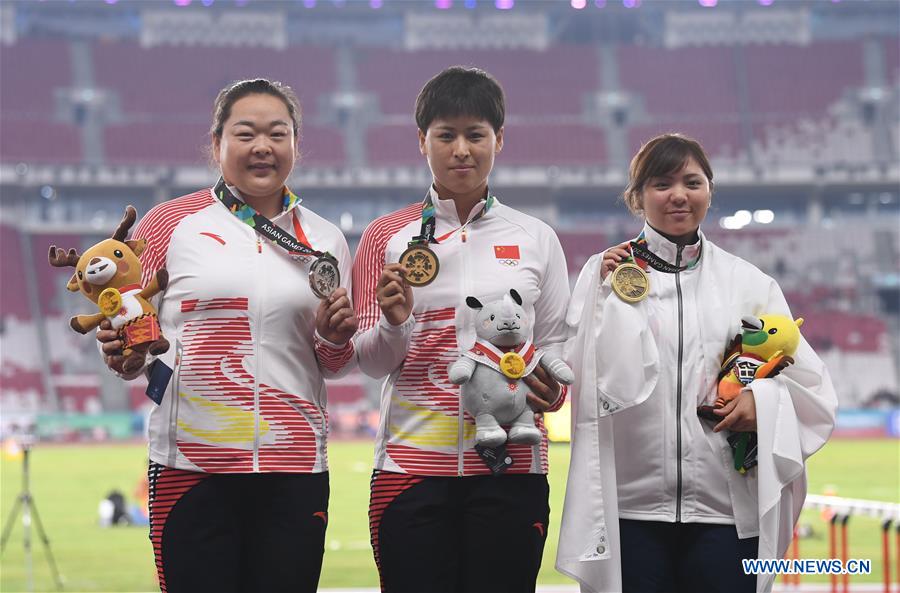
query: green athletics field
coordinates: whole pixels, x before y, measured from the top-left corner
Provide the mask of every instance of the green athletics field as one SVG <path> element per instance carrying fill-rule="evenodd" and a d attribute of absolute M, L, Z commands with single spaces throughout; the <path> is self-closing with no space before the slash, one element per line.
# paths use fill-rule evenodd
<path fill-rule="evenodd" d="M 97 505 L 112 489 L 120 490 L 130 499 L 138 481 L 145 470 L 145 446 L 136 444 L 106 444 L 85 446 L 38 445 L 32 455 L 32 490 L 67 591 L 156 591 L 156 576 L 146 527 L 100 528 L 97 524 Z M 321 588 L 377 587 L 378 581 L 369 546 L 367 522 L 368 486 L 371 469 L 371 444 L 367 442 L 335 442 L 330 444 L 331 499 L 325 557 Z M 900 502 L 900 443 L 895 440 L 836 440 L 827 444 L 809 463 L 809 493 L 816 494 L 831 493 L 844 497 Z M 568 461 L 568 445 L 559 444 L 551 446 L 551 524 L 539 582 L 546 584 L 571 582 L 553 569 Z M 880 529 L 877 520 L 858 516 L 850 522 L 850 557 L 872 559 L 873 575 L 854 576 L 851 582 L 879 582 L 881 577 Z M 0 590 L 7 592 L 26 590 L 21 522 L 18 518 L 0 565 Z M 800 522 L 812 527 L 812 534 L 801 542 L 802 558 L 828 558 L 827 528 L 816 511 L 805 511 Z M 4 458 L 0 470 L 0 518 L 5 521 L 20 487 L 21 461 Z M 41 543 L 34 541 L 35 588 L 41 592 L 54 589 Z M 828 579 L 824 577 L 803 577 L 809 581 Z"/>

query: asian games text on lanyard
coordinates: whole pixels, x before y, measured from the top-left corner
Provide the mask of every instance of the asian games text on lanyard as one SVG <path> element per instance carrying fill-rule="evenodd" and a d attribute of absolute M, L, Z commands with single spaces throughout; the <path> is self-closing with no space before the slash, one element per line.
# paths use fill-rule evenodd
<path fill-rule="evenodd" d="M 296 238 L 276 225 L 267 218 L 239 199 L 229 190 L 223 178 L 220 178 L 213 190 L 215 196 L 239 219 L 251 227 L 259 234 L 269 239 L 293 255 L 298 254 L 315 256 L 317 258 L 309 269 L 309 282 L 312 292 L 320 299 L 327 299 L 340 285 L 340 273 L 337 260 L 332 254 L 312 249 L 303 231 L 295 211 L 292 217 Z M 284 191 L 284 205 L 294 205 L 299 199 L 285 186 Z"/>

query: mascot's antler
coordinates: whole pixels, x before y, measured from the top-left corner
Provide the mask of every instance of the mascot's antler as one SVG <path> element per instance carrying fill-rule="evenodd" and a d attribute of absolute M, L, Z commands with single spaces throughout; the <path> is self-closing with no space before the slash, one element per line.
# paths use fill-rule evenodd
<path fill-rule="evenodd" d="M 74 248 L 71 249 L 66 253 L 54 245 L 50 247 L 48 259 L 50 264 L 55 267 L 76 267 L 80 256 Z"/>
<path fill-rule="evenodd" d="M 113 239 L 122 242 L 126 240 L 128 232 L 136 219 L 136 210 L 132 205 L 128 205 L 122 220 L 112 236 Z"/>

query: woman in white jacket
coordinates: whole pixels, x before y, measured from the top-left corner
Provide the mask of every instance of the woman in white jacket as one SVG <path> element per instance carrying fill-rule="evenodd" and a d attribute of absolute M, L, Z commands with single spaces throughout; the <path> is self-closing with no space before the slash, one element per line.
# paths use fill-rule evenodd
<path fill-rule="evenodd" d="M 708 242 L 699 228 L 710 206 L 713 173 L 700 143 L 679 134 L 665 134 L 648 141 L 632 160 L 625 202 L 646 223 L 638 238 L 591 257 L 580 274 L 567 319 L 574 337 L 569 342 L 569 362 L 579 375 L 573 395 L 572 455 L 556 568 L 581 582 L 583 591 L 769 591 L 775 575 L 745 575 L 740 559 L 783 557 L 805 497 L 805 459 L 823 445 L 832 431 L 837 400 L 828 372 L 806 341 L 801 339 L 794 363 L 775 378 L 754 380 L 721 411 L 718 424 L 698 418 L 696 409 L 715 400 L 717 378 L 726 344 L 741 328 L 742 316 L 790 312 L 778 284 L 751 264 Z M 735 470 L 726 437 L 732 432 L 758 432 L 758 465 L 743 475 Z"/>

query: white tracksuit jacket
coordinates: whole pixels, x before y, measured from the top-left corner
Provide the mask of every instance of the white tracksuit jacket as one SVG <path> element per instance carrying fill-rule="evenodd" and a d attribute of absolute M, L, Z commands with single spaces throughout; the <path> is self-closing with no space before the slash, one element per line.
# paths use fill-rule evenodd
<path fill-rule="evenodd" d="M 153 409 L 149 421 L 150 459 L 165 466 L 192 471 L 237 473 L 252 472 L 321 472 L 327 470 L 326 443 L 327 424 L 325 378 L 344 374 L 355 364 L 352 343 L 338 347 L 315 337 L 315 315 L 319 302 L 308 285 L 308 269 L 314 258 L 290 254 L 260 235 L 231 212 L 206 189 L 157 205 L 143 217 L 133 235 L 148 240 L 148 247 L 141 255 L 144 285 L 163 265 L 169 273 L 169 285 L 156 301 L 162 331 L 172 346 L 160 359 L 174 370 L 161 405 Z M 294 235 L 293 217 L 298 215 L 302 230 L 314 249 L 331 252 L 338 260 L 343 286 L 349 287 L 351 261 L 346 241 L 338 228 L 297 203 L 272 221 Z"/>
<path fill-rule="evenodd" d="M 598 270 L 603 254 L 593 256 L 582 270 L 567 318 L 573 337 L 566 347 L 568 363 L 577 371 L 573 398 L 573 435 L 571 460 L 556 568 L 578 580 L 584 591 L 621 591 L 618 519 L 735 524 L 740 538 L 760 536 L 759 558 L 782 558 L 806 494 L 805 459 L 824 444 L 833 429 L 837 399 L 826 367 L 804 339 L 792 365 L 776 378 L 757 380 L 745 388 L 754 391 L 759 439 L 759 465 L 743 476 L 734 470 L 726 432 L 716 434 L 696 414 L 697 406 L 715 399 L 717 377 L 726 344 L 741 328 L 741 316 L 768 313 L 791 314 L 777 282 L 747 262 L 719 248 L 702 236 L 696 245 L 684 247 L 679 260 L 677 247 L 645 224 L 649 249 L 670 263 L 681 265 L 703 244 L 699 266 L 673 275 L 649 269 L 650 295 L 635 306 L 621 301 L 610 288 L 610 275 L 602 282 Z M 758 590 L 770 590 L 773 578 L 758 577 Z"/>
<path fill-rule="evenodd" d="M 363 234 L 354 263 L 354 301 L 361 327 L 354 344 L 361 369 L 372 377 L 387 377 L 382 390 L 381 421 L 376 440 L 375 469 L 419 475 L 458 476 L 490 473 L 474 449 L 475 420 L 462 409 L 460 388 L 449 381 L 447 367 L 474 344 L 474 311 L 464 304 L 468 295 L 485 302 L 497 299 L 514 287 L 523 298 L 525 310 L 534 320 L 533 341 L 538 348 L 561 348 L 566 333 L 565 315 L 570 295 L 564 254 L 555 232 L 545 223 L 495 201 L 493 207 L 481 218 L 431 247 L 441 263 L 439 274 L 431 284 L 414 289 L 414 310 L 407 322 L 394 328 L 384 319 L 377 304 L 375 288 L 385 262 L 397 262 L 413 236 L 420 235 L 422 206 L 418 203 L 373 221 Z M 514 462 L 507 473 L 547 473 L 547 438 L 541 421 L 544 437 L 539 445 L 507 445 Z M 439 199 L 431 189 L 435 207 L 437 239 L 461 226 L 454 201 Z M 467 220 L 473 219 L 484 207 L 484 200 L 475 206 Z M 562 395 L 553 407 L 562 406 Z"/>

